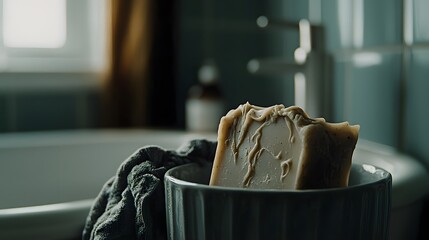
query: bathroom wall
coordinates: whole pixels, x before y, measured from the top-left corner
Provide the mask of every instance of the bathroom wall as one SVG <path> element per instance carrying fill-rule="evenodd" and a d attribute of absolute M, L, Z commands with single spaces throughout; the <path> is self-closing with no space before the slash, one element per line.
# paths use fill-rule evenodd
<path fill-rule="evenodd" d="M 293 85 L 292 76 L 286 74 L 268 75 L 252 75 L 247 72 L 246 65 L 251 58 L 260 57 L 277 57 L 292 60 L 292 51 L 297 45 L 297 34 L 290 30 L 261 30 L 256 27 L 255 20 L 260 15 L 293 21 L 308 17 L 314 24 L 321 24 L 325 32 L 325 48 L 333 60 L 331 79 L 333 84 L 331 93 L 333 114 L 332 121 L 346 121 L 361 124 L 361 137 L 398 148 L 429 164 L 429 137 L 429 125 L 425 123 L 429 116 L 429 108 L 425 106 L 429 99 L 429 82 L 427 78 L 429 74 L 429 30 L 425 25 L 429 18 L 425 11 L 429 8 L 429 0 L 340 0 L 322 1 L 318 0 L 258 1 L 210 1 L 182 0 L 180 6 L 179 15 L 180 23 L 178 45 L 180 50 L 178 56 L 178 78 L 180 86 L 178 100 L 179 107 L 183 105 L 187 88 L 196 81 L 196 72 L 203 59 L 210 57 L 217 61 L 221 72 L 221 83 L 229 109 L 247 100 L 260 105 L 269 105 L 277 103 L 293 104 Z"/>
<path fill-rule="evenodd" d="M 182 0 L 179 5 L 178 14 L 178 34 L 177 45 L 178 53 L 177 57 L 178 95 L 177 105 L 179 110 L 179 125 L 184 126 L 184 102 L 186 98 L 187 92 L 191 85 L 197 83 L 197 72 L 204 60 L 209 58 L 214 59 L 220 69 L 220 81 L 228 109 L 237 107 L 238 105 L 247 101 L 260 105 L 271 105 L 275 103 L 293 104 L 293 75 L 287 74 L 251 75 L 247 69 L 247 63 L 254 58 L 283 58 L 290 61 L 293 59 L 293 51 L 298 45 L 298 34 L 295 30 L 285 29 L 264 30 L 257 27 L 256 22 L 257 17 L 263 15 L 273 16 L 278 19 L 297 20 L 299 15 L 306 16 L 308 7 L 296 1 L 260 1 L 256 0 L 214 1 Z"/>
<path fill-rule="evenodd" d="M 99 121 L 100 113 L 97 80 L 95 74 L 79 73 L 0 73 L 0 132 L 60 130 L 65 129 L 90 128 L 99 126 Z"/>
<path fill-rule="evenodd" d="M 335 62 L 334 73 L 334 114 L 336 120 L 347 120 L 361 124 L 361 137 L 396 147 L 401 147 L 402 131 L 404 120 L 403 114 L 405 102 L 403 88 L 404 80 L 402 63 L 403 59 L 402 1 L 396 0 L 367 1 L 363 0 L 348 0 L 344 1 L 327 1 L 322 3 L 322 24 L 326 27 L 327 37 L 327 47 Z"/>
<path fill-rule="evenodd" d="M 421 160 L 429 166 L 429 140 L 426 136 L 429 130 L 426 120 L 429 115 L 429 109 L 426 105 L 429 100 L 429 95 L 425 93 L 429 86 L 427 79 L 429 66 L 429 32 L 426 28 L 429 17 L 425 12 L 429 5 L 429 1 L 423 0 L 381 0 L 377 1 L 364 0 L 324 1 L 322 5 L 322 22 L 326 28 L 327 34 L 327 47 L 335 60 L 334 77 L 335 85 L 335 98 L 334 105 L 336 120 L 347 120 L 361 124 L 361 133 L 362 137 L 398 148 Z"/>

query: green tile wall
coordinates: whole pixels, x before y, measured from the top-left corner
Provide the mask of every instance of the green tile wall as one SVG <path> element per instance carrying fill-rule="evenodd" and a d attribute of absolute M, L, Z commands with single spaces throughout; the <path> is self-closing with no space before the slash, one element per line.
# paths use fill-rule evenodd
<path fill-rule="evenodd" d="M 8 118 L 9 116 L 7 106 L 6 97 L 0 96 L 0 132 L 4 132 L 7 131 L 8 127 Z"/>
<path fill-rule="evenodd" d="M 402 42 L 402 0 L 379 0 L 375 1 L 371 0 L 354 1 L 363 3 L 363 47 L 371 47 L 388 45 L 401 44 Z"/>
<path fill-rule="evenodd" d="M 356 53 L 353 57 L 364 54 L 369 54 L 375 58 L 373 63 L 369 64 L 372 60 L 368 59 L 368 65 L 362 66 L 362 63 L 352 61 L 352 67 L 350 77 L 345 82 L 347 94 L 345 97 L 345 116 L 348 121 L 361 125 L 360 136 L 373 141 L 397 147 L 399 146 L 400 116 L 400 108 L 401 60 L 401 53 L 376 53 Z"/>
<path fill-rule="evenodd" d="M 414 0 L 413 2 L 412 0 L 413 15 L 412 17 L 413 21 L 413 25 L 412 25 L 414 42 L 419 43 L 425 43 L 429 42 L 429 28 L 427 27 L 428 21 L 428 17 L 429 1 L 425 0 Z"/>
<path fill-rule="evenodd" d="M 429 167 L 429 126 L 428 118 L 429 120 L 429 93 L 428 95 L 429 87 L 429 48 L 420 49 L 416 48 L 412 50 L 409 65 L 409 72 L 407 84 L 406 99 L 406 103 L 405 140 L 406 138 L 405 145 L 406 151 L 419 158 L 425 161 L 427 166 Z"/>
<path fill-rule="evenodd" d="M 75 95 L 71 94 L 61 93 L 32 94 L 28 93 L 16 97 L 16 128 L 23 131 L 36 130 L 40 130 L 69 129 L 77 127 L 76 118 L 76 104 Z"/>

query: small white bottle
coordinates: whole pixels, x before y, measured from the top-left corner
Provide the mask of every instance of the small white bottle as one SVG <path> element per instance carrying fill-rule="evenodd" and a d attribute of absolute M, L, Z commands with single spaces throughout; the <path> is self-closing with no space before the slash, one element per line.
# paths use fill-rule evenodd
<path fill-rule="evenodd" d="M 203 66 L 199 70 L 198 75 L 199 83 L 191 87 L 188 94 L 188 98 L 186 102 L 186 127 L 188 131 L 205 132 L 216 132 L 221 118 L 224 114 L 224 103 L 222 99 L 222 94 L 218 83 L 219 72 L 213 60 L 207 60 Z"/>

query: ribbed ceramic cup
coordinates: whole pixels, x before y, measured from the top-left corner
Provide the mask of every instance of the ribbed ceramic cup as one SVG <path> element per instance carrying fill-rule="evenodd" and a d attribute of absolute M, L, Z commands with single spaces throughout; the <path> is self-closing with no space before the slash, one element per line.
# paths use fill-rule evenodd
<path fill-rule="evenodd" d="M 364 240 L 373 239 L 388 239 L 388 228 L 391 205 L 390 201 L 391 191 L 391 175 L 384 170 L 370 165 L 361 165 L 353 164 L 348 187 L 331 189 L 315 190 L 257 190 L 208 186 L 211 169 L 211 164 L 204 165 L 190 164 L 173 168 L 166 173 L 165 180 L 167 227 L 169 239 L 173 240 L 214 239 L 218 240 L 239 239 L 297 239 L 301 240 L 310 239 L 360 239 Z"/>

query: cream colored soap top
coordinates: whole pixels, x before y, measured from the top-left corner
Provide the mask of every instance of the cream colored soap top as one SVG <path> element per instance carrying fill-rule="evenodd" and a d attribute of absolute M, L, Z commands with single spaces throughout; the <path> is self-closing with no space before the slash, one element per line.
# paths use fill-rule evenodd
<path fill-rule="evenodd" d="M 322 118 L 310 118 L 301 108 L 294 106 L 288 107 L 277 105 L 265 108 L 256 106 L 246 103 L 231 111 L 221 119 L 218 130 L 218 144 L 210 181 L 210 185 L 234 187 L 273 189 L 310 189 L 340 187 L 347 186 L 350 171 L 352 155 L 358 139 L 359 125 L 351 126 L 346 122 L 340 123 L 328 123 Z"/>

